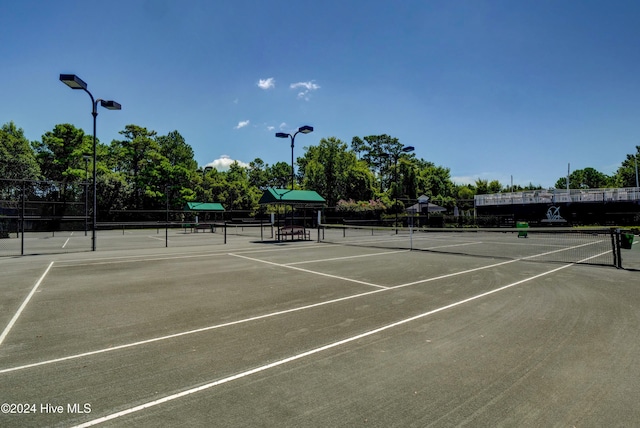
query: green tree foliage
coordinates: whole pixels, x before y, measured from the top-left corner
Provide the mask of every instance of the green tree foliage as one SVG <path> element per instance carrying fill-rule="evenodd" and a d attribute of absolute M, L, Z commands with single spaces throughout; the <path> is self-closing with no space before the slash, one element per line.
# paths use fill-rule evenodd
<path fill-rule="evenodd" d="M 346 144 L 335 137 L 322 139 L 317 146 L 306 147 L 306 152 L 304 156 L 298 159 L 298 165 L 304 175 L 303 184 L 304 189 L 313 189 L 325 198 L 330 206 L 334 206 L 340 199 L 355 199 L 354 196 L 359 199 L 369 199 L 373 194 L 371 187 L 373 180 L 372 175 L 367 173 L 365 164 L 358 160 L 353 152 L 348 150 Z"/>
<path fill-rule="evenodd" d="M 612 180 L 615 185 L 619 187 L 636 187 L 638 182 L 638 175 L 640 167 L 640 146 L 635 146 L 636 152 L 633 154 L 627 154 L 626 158 L 618 169 Z"/>
<path fill-rule="evenodd" d="M 85 167 L 83 155 L 88 155 L 92 153 L 92 140 L 90 136 L 86 136 L 83 130 L 76 128 L 70 124 L 61 124 L 55 126 L 53 130 L 45 133 L 42 137 L 42 141 L 33 142 L 33 148 L 42 173 L 49 180 L 64 182 L 74 182 L 80 180 L 84 180 L 85 174 Z"/>
<path fill-rule="evenodd" d="M 168 196 L 173 206 L 178 207 L 184 206 L 187 201 L 193 201 L 195 198 L 195 191 L 191 189 L 191 184 L 193 180 L 193 172 L 197 167 L 197 163 L 194 159 L 194 153 L 192 148 L 186 142 L 180 133 L 176 130 L 168 133 L 166 136 L 158 136 L 156 140 L 158 144 L 161 157 L 158 167 L 157 181 L 156 186 L 162 188 L 162 183 L 164 183 L 164 188 L 160 194 L 156 194 L 156 203 L 158 198 L 164 198 L 168 197 L 164 193 L 168 192 Z"/>
<path fill-rule="evenodd" d="M 40 175 L 40 169 L 28 140 L 25 138 L 23 129 L 17 127 L 12 121 L 3 125 L 0 129 L 0 178 L 9 179 L 37 179 Z"/>
<path fill-rule="evenodd" d="M 432 198 L 439 195 L 445 197 L 453 196 L 454 192 L 454 186 L 451 180 L 449 167 L 447 168 L 440 166 L 436 166 L 431 163 L 427 163 L 423 168 L 419 169 L 418 178 L 418 193 L 426 195 Z"/>
<path fill-rule="evenodd" d="M 395 169 L 398 160 L 402 157 L 407 155 L 401 151 L 403 146 L 398 139 L 385 134 L 377 135 L 366 136 L 362 139 L 358 137 L 354 137 L 351 142 L 352 150 L 358 155 L 362 153 L 361 159 L 368 165 L 371 172 L 376 176 L 380 185 L 380 192 L 390 187 L 392 182 L 396 182 Z"/>
<path fill-rule="evenodd" d="M 257 202 L 261 194 L 261 192 L 259 188 L 251 184 L 250 177 L 252 168 L 240 166 L 236 161 L 230 167 L 228 171 L 223 172 L 213 169 L 204 175 L 202 199 L 207 202 L 219 202 L 223 204 L 227 210 L 236 210 L 255 211 L 258 207 Z"/>
<path fill-rule="evenodd" d="M 258 189 L 263 190 L 267 188 L 269 183 L 268 174 L 267 176 L 266 166 L 263 160 L 258 157 L 249 163 L 248 179 L 250 185 Z"/>
<path fill-rule="evenodd" d="M 590 167 L 573 171 L 569 176 L 569 189 L 582 189 L 605 188 L 612 184 L 612 178 Z M 554 186 L 559 189 L 566 189 L 566 177 L 560 177 Z"/>
<path fill-rule="evenodd" d="M 276 162 L 274 165 L 266 167 L 267 177 L 267 187 L 282 188 L 289 188 L 291 184 L 291 167 L 289 163 L 283 162 Z"/>
<path fill-rule="evenodd" d="M 186 201 L 222 202 L 228 210 L 256 211 L 261 191 L 268 187 L 285 188 L 291 187 L 291 165 L 284 161 L 269 165 L 257 157 L 247 168 L 234 163 L 227 172 L 198 169 L 193 150 L 177 130 L 159 137 L 155 131 L 131 123 L 120 132 L 122 139 L 112 141 L 109 146 L 97 142 L 97 189 L 99 221 L 109 220 L 113 210 L 163 210 L 168 199 L 171 209 L 181 209 Z M 305 148 L 305 153 L 297 159 L 298 167 L 294 187 L 319 191 L 332 207 L 342 200 L 343 206 L 374 214 L 384 210 L 389 213 L 410 203 L 424 193 L 435 203 L 450 208 L 456 205 L 463 210 L 473 208 L 473 195 L 480 194 L 541 189 L 535 185 L 505 187 L 497 180 L 477 179 L 474 184 L 459 186 L 452 183 L 449 169 L 417 157 L 412 153 L 402 153 L 403 144 L 396 138 L 385 134 L 353 138 L 350 147 L 335 137 L 323 139 L 316 145 Z M 92 170 L 91 158 L 86 165 L 83 155 L 92 153 L 92 138 L 70 124 L 61 124 L 43 135 L 41 141 L 28 142 L 22 131 L 11 122 L 0 128 L 0 178 L 19 179 L 43 178 L 52 182 L 52 192 L 58 200 L 78 200 L 86 174 Z M 627 156 L 614 176 L 610 177 L 591 168 L 574 171 L 570 178 L 572 188 L 594 188 L 616 186 L 635 187 L 635 162 L 640 156 L 640 146 L 636 146 L 636 152 Z M 563 176 L 555 185 L 559 188 L 567 187 Z M 400 203 L 395 205 L 396 196 Z"/>
<path fill-rule="evenodd" d="M 124 140 L 114 140 L 111 144 L 111 152 L 115 161 L 115 171 L 123 173 L 130 178 L 133 190 L 131 199 L 124 205 L 132 209 L 153 209 L 159 207 L 163 198 L 163 190 L 167 182 L 166 171 L 170 164 L 167 158 L 162 155 L 160 147 L 155 138 L 157 132 L 135 125 L 128 125 L 119 133 L 124 136 Z"/>
<path fill-rule="evenodd" d="M 77 185 L 86 178 L 88 165 L 82 157 L 92 152 L 93 142 L 90 136 L 85 135 L 84 131 L 70 124 L 60 124 L 55 126 L 53 130 L 45 133 L 40 141 L 33 142 L 32 146 L 42 174 L 46 179 L 57 183 L 55 188 L 50 189 L 51 192 L 49 198 L 56 199 L 62 203 L 61 207 L 56 211 L 56 215 L 65 215 L 67 207 L 67 202 L 75 201 L 82 193 L 85 187 Z"/>

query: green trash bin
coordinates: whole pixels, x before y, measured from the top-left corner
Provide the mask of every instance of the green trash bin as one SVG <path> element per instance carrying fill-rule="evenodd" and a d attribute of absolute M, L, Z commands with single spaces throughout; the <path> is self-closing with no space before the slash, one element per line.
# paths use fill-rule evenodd
<path fill-rule="evenodd" d="M 621 248 L 624 249 L 632 249 L 632 247 L 634 239 L 634 234 L 627 233 L 623 233 L 622 235 L 621 233 Z"/>
<path fill-rule="evenodd" d="M 517 229 L 521 229 L 519 230 L 518 231 L 518 238 L 525 237 L 523 238 L 527 238 L 527 232 L 528 226 L 529 226 L 527 222 L 517 222 L 516 225 Z"/>

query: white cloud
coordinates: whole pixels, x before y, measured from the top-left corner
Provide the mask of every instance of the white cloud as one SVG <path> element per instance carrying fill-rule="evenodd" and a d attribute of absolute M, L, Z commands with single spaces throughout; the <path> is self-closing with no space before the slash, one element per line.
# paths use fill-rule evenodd
<path fill-rule="evenodd" d="M 320 88 L 320 86 L 315 83 L 313 82 L 315 81 L 310 81 L 308 82 L 300 82 L 291 84 L 290 87 L 291 89 L 304 88 L 308 91 L 316 90 Z"/>
<path fill-rule="evenodd" d="M 267 126 L 267 130 L 270 131 L 276 130 L 275 129 L 275 127 L 273 126 Z"/>
<path fill-rule="evenodd" d="M 249 125 L 250 121 L 248 120 L 244 121 L 240 121 L 236 127 L 233 128 L 235 129 L 240 129 Z"/>
<path fill-rule="evenodd" d="M 284 122 L 283 122 L 279 125 L 279 129 L 281 130 L 285 130 L 287 128 L 287 124 Z"/>
<path fill-rule="evenodd" d="M 249 164 L 241 161 L 231 159 L 228 155 L 221 155 L 219 158 L 206 165 L 206 167 L 212 167 L 218 171 L 227 171 L 231 165 L 236 161 L 240 166 L 245 167 L 249 167 Z"/>
<path fill-rule="evenodd" d="M 258 83 L 257 84 L 261 89 L 266 90 L 270 89 L 274 87 L 275 87 L 275 79 L 272 77 L 265 79 L 259 79 Z"/>
<path fill-rule="evenodd" d="M 304 100 L 309 101 L 310 97 L 309 96 L 310 92 L 318 90 L 321 87 L 313 81 L 309 81 L 307 82 L 299 82 L 290 84 L 290 89 L 298 89 L 302 88 L 303 90 L 298 93 L 297 97 Z"/>

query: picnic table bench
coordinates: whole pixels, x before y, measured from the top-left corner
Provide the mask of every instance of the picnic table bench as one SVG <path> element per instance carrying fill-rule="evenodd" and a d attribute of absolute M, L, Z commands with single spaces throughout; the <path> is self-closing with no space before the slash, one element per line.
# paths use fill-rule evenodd
<path fill-rule="evenodd" d="M 200 223 L 192 225 L 194 233 L 198 233 L 199 229 L 205 232 L 208 230 L 212 233 L 216 231 L 216 226 L 215 224 L 207 223 Z"/>
<path fill-rule="evenodd" d="M 300 226 L 284 226 L 278 229 L 278 240 L 281 240 L 281 237 L 284 237 L 285 241 L 287 236 L 291 236 L 291 240 L 293 240 L 295 236 L 299 239 L 309 240 L 311 239 L 310 234 L 310 230 L 304 228 Z"/>

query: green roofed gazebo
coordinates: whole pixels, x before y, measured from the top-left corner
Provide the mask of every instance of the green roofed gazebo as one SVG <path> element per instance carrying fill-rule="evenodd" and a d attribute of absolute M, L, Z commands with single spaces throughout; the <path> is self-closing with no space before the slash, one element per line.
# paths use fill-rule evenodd
<path fill-rule="evenodd" d="M 275 188 L 267 188 L 263 193 L 258 203 L 262 205 L 271 204 L 283 204 L 302 207 L 323 207 L 327 201 L 315 191 L 311 190 L 295 190 Z"/>
<path fill-rule="evenodd" d="M 218 212 L 223 214 L 225 210 L 221 203 L 192 202 L 187 202 L 184 208 L 186 212 L 194 213 L 195 217 L 193 221 L 197 224 L 202 220 L 198 215 L 202 214 L 206 223 L 207 220 L 211 220 L 208 214 L 213 213 L 214 214 L 213 218 L 214 222 L 218 217 Z"/>
<path fill-rule="evenodd" d="M 225 210 L 221 203 L 216 203 L 194 202 L 187 202 L 184 209 L 185 211 L 206 212 L 224 212 Z"/>

